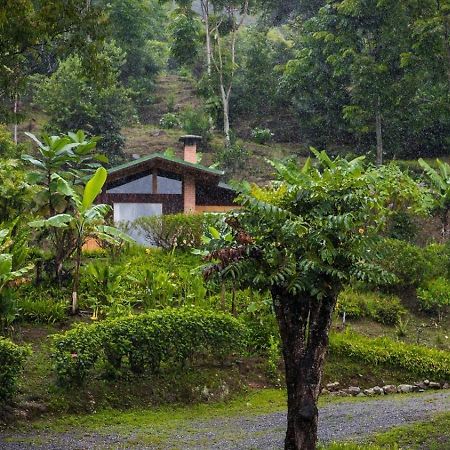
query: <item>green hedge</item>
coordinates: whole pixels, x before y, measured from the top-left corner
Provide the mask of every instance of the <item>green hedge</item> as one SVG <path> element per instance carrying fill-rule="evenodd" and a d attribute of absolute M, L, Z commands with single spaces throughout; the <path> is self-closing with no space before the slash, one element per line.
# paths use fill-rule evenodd
<path fill-rule="evenodd" d="M 17 390 L 17 386 L 18 378 L 22 370 L 26 357 L 32 352 L 28 346 L 18 346 L 8 339 L 0 337 L 0 403 L 6 402 L 13 397 Z"/>
<path fill-rule="evenodd" d="M 107 367 L 116 371 L 128 369 L 137 374 L 147 371 L 151 373 L 157 371 L 162 363 L 170 365 L 183 364 L 189 359 L 193 360 L 200 356 L 210 356 L 220 359 L 242 350 L 245 339 L 245 329 L 241 323 L 230 315 L 194 308 L 168 309 L 161 311 L 154 311 L 148 314 L 103 321 L 92 325 L 79 325 L 65 333 L 55 336 L 53 356 L 55 367 L 59 380 L 71 383 L 82 383 L 99 362 L 106 363 Z"/>
<path fill-rule="evenodd" d="M 402 305 L 400 300 L 397 296 L 384 294 L 378 292 L 362 291 L 356 290 L 351 288 L 347 288 L 339 294 L 338 301 L 336 308 L 336 312 L 341 315 L 345 312 L 348 318 L 358 319 L 363 317 L 367 317 L 377 322 L 388 325 L 396 325 L 406 310 Z"/>
<path fill-rule="evenodd" d="M 450 353 L 421 346 L 402 343 L 386 338 L 381 338 L 371 339 L 355 333 L 332 334 L 330 340 L 330 350 L 333 354 L 340 355 L 352 358 L 364 363 L 368 364 L 388 366 L 393 368 L 402 369 L 412 374 L 423 376 L 439 380 L 450 381 Z"/>

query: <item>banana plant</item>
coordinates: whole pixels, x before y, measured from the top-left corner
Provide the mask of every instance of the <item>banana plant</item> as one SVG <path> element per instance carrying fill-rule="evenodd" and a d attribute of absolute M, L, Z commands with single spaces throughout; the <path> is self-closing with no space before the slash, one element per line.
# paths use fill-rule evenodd
<path fill-rule="evenodd" d="M 436 162 L 437 169 L 430 166 L 427 162 L 420 158 L 418 161 L 420 165 L 424 170 L 425 173 L 434 198 L 434 208 L 441 222 L 441 232 L 443 240 L 447 237 L 449 225 L 448 215 L 450 211 L 450 165 L 437 159 Z"/>
<path fill-rule="evenodd" d="M 94 153 L 98 138 L 88 138 L 82 130 L 75 133 L 69 132 L 68 134 L 59 136 L 51 136 L 43 134 L 40 139 L 31 133 L 25 133 L 36 145 L 36 155 L 23 154 L 21 158 L 33 168 L 28 175 L 28 181 L 32 186 L 37 186 L 39 190 L 34 197 L 35 211 L 47 219 L 59 213 L 66 212 L 70 206 L 64 193 L 60 192 L 58 180 L 60 176 L 75 185 L 83 184 L 83 178 L 92 174 L 99 166 L 101 162 L 107 162 L 106 157 Z M 66 245 L 71 239 L 67 231 L 60 228 L 51 229 L 50 237 L 54 247 L 55 273 L 57 281 L 61 281 L 62 268 L 66 257 L 70 252 Z"/>
<path fill-rule="evenodd" d="M 93 204 L 101 192 L 107 178 L 107 171 L 101 166 L 88 181 L 81 195 L 63 178 L 57 174 L 52 174 L 58 186 L 58 191 L 64 194 L 73 205 L 70 213 L 57 214 L 47 219 L 39 220 L 30 223 L 31 227 L 41 228 L 71 229 L 73 238 L 73 250 L 70 255 L 74 257 L 75 264 L 73 276 L 72 299 L 72 313 L 75 314 L 78 310 L 78 298 L 82 252 L 82 248 L 88 239 L 98 239 L 105 240 L 118 246 L 121 241 L 134 242 L 130 237 L 115 227 L 106 225 L 106 218 L 112 208 L 105 204 Z"/>

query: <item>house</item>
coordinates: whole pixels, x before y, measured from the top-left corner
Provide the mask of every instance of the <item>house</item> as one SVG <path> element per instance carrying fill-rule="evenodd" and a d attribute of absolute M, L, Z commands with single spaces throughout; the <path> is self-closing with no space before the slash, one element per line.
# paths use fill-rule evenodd
<path fill-rule="evenodd" d="M 110 169 L 106 183 L 102 193 L 99 198 L 99 202 L 109 204 L 113 207 L 114 222 L 131 222 L 143 216 L 180 213 L 226 212 L 236 207 L 234 201 L 236 194 L 234 190 L 222 182 L 223 172 L 197 163 L 197 146 L 201 140 L 200 136 L 186 135 L 179 140 L 183 143 L 183 159 L 158 153 L 143 157 Z"/>

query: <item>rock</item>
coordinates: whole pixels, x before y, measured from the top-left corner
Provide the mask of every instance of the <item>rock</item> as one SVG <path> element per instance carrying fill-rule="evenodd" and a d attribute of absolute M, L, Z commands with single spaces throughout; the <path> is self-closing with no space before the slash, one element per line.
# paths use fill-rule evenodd
<path fill-rule="evenodd" d="M 397 393 L 397 387 L 394 385 L 386 385 L 382 387 L 384 394 L 392 394 Z"/>
<path fill-rule="evenodd" d="M 426 379 L 426 380 L 423 381 L 423 384 L 427 386 L 430 384 L 430 381 Z"/>
<path fill-rule="evenodd" d="M 384 391 L 381 387 L 377 386 L 373 387 L 375 388 L 372 388 L 374 392 L 375 395 L 384 395 Z"/>
<path fill-rule="evenodd" d="M 340 383 L 336 381 L 337 382 L 327 384 L 325 388 L 331 392 L 336 391 L 339 389 Z"/>
<path fill-rule="evenodd" d="M 425 390 L 423 389 L 419 389 L 418 392 L 421 393 L 425 392 Z"/>
<path fill-rule="evenodd" d="M 361 391 L 362 390 L 358 387 L 354 387 L 352 386 L 345 390 L 347 394 L 354 396 L 357 396 Z"/>
<path fill-rule="evenodd" d="M 362 392 L 361 392 L 355 397 L 366 397 L 366 395 Z"/>
<path fill-rule="evenodd" d="M 448 383 L 444 383 L 444 386 L 443 384 L 442 389 L 449 389 L 449 384 Z"/>
<path fill-rule="evenodd" d="M 432 389 L 441 389 L 441 387 L 440 383 L 436 382 L 430 382 L 429 384 L 429 388 Z"/>
<path fill-rule="evenodd" d="M 325 388 L 323 388 L 321 392 L 322 395 L 326 395 L 330 394 L 330 391 Z"/>
<path fill-rule="evenodd" d="M 402 384 L 398 386 L 397 387 L 397 392 L 400 393 L 409 393 L 413 392 L 414 388 L 414 386 L 407 384 Z"/>
<path fill-rule="evenodd" d="M 370 389 L 366 389 L 362 392 L 367 396 L 371 396 L 375 395 L 374 389 L 372 388 L 368 388 Z"/>
<path fill-rule="evenodd" d="M 428 388 L 428 384 L 427 386 L 424 382 L 417 382 L 419 383 L 415 383 L 415 386 L 420 390 L 418 391 L 422 390 L 426 390 Z"/>

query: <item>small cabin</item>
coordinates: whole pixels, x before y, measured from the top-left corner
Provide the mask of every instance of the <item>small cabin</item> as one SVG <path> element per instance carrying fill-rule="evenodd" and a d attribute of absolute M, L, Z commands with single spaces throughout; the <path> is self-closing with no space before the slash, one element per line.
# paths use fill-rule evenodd
<path fill-rule="evenodd" d="M 183 143 L 183 159 L 159 153 L 155 153 L 126 163 L 108 170 L 108 177 L 102 193 L 99 198 L 99 202 L 110 204 L 113 209 L 114 222 L 132 222 L 140 217 L 157 215 L 181 213 L 187 214 L 209 212 L 226 212 L 236 207 L 234 201 L 236 194 L 234 190 L 222 182 L 223 172 L 197 163 L 197 147 L 201 140 L 200 136 L 186 135 L 179 140 Z"/>

